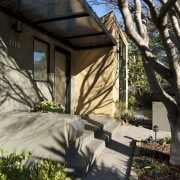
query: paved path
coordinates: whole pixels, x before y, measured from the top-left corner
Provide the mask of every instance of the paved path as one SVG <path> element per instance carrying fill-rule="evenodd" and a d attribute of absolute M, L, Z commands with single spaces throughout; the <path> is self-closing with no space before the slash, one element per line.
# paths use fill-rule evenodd
<path fill-rule="evenodd" d="M 108 146 L 104 150 L 101 154 L 97 159 L 90 171 L 87 175 L 83 180 L 126 180 L 130 179 L 129 176 L 131 172 L 132 154 L 133 156 L 135 145 L 135 140 L 147 139 L 151 135 L 154 139 L 154 132 L 151 130 L 146 129 L 142 127 L 128 126 L 120 126 L 120 127 L 117 133 Z M 166 132 L 159 132 L 157 136 L 157 138 L 159 138 L 163 137 L 168 134 L 170 133 Z"/>

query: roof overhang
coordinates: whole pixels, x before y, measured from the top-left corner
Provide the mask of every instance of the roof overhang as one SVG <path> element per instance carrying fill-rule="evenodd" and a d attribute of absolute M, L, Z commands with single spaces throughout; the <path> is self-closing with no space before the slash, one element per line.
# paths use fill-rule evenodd
<path fill-rule="evenodd" d="M 0 8 L 5 11 L 9 13 L 15 17 L 29 24 L 34 27 L 35 27 L 53 37 L 76 49 L 82 49 L 100 47 L 117 45 L 115 40 L 107 29 L 102 22 L 92 10 L 91 8 L 85 0 L 0 0 Z"/>

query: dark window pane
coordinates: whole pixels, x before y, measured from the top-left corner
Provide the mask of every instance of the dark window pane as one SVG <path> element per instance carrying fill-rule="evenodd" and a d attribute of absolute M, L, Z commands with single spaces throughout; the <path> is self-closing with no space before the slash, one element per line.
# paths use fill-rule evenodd
<path fill-rule="evenodd" d="M 48 44 L 42 42 L 37 40 L 34 40 L 34 79 L 37 80 L 43 80 L 43 81 L 47 80 L 47 69 L 48 53 Z"/>

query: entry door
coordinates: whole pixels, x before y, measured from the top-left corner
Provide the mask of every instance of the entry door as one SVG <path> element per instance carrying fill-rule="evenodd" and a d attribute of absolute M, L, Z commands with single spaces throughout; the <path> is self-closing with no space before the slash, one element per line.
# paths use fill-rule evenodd
<path fill-rule="evenodd" d="M 60 103 L 62 103 L 63 107 L 64 105 L 66 109 L 66 113 L 69 113 L 70 109 L 69 98 L 70 98 L 69 87 L 70 89 L 69 78 L 67 77 L 71 76 L 69 74 L 70 71 L 68 70 L 70 67 L 68 62 L 69 60 L 68 54 L 60 50 L 56 50 L 55 53 L 55 102 Z"/>

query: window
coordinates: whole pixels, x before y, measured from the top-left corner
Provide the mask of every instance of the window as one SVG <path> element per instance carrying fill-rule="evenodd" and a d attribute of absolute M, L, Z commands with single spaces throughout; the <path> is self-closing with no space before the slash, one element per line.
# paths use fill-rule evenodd
<path fill-rule="evenodd" d="M 46 81 L 47 80 L 48 66 L 49 49 L 49 44 L 46 43 L 42 41 L 35 39 L 34 40 L 34 80 L 42 81 Z"/>

